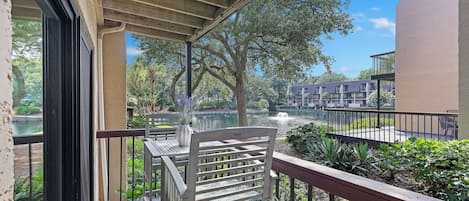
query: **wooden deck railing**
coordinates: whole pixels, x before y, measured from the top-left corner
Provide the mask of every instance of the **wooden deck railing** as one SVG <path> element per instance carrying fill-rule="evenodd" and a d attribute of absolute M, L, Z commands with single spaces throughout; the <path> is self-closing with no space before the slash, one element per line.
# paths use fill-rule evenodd
<path fill-rule="evenodd" d="M 278 173 L 280 177 L 288 177 L 290 189 L 285 189 L 278 181 L 274 187 L 277 198 L 282 191 L 289 191 L 289 195 L 288 199 L 281 199 L 282 201 L 287 200 L 293 201 L 298 200 L 297 196 L 295 192 L 296 188 L 295 181 L 301 181 L 307 185 L 307 200 L 313 200 L 313 188 L 321 189 L 329 194 L 329 200 L 336 200 L 336 196 L 353 201 L 401 201 L 405 200 L 414 201 L 437 201 L 438 199 L 383 183 L 355 175 L 294 157 L 280 153 L 274 151 L 272 169 Z M 98 131 L 97 136 L 98 140 L 104 140 L 108 143 L 110 139 L 122 139 L 120 140 L 131 139 L 133 143 L 136 137 L 144 136 L 144 129 L 135 129 L 133 130 L 118 130 Z M 135 175 L 127 175 L 131 183 L 129 188 L 136 188 Z M 127 198 L 121 197 L 121 200 L 125 199 L 132 200 L 138 200 L 140 199 L 132 194 L 127 196 Z M 135 153 L 132 149 L 130 158 L 135 158 L 135 154 L 144 154 L 142 153 Z M 131 174 L 135 172 L 135 167 L 130 167 L 133 169 L 129 173 Z M 111 153 L 123 155 L 127 153 Z"/>
<path fill-rule="evenodd" d="M 299 180 L 307 184 L 309 189 L 307 195 L 308 200 L 312 200 L 312 188 L 315 187 L 323 190 L 329 193 L 329 200 L 335 200 L 335 195 L 351 201 L 400 201 L 404 200 L 419 201 L 435 201 L 440 199 L 438 199 L 380 182 L 355 175 L 308 161 L 280 153 L 274 152 L 272 168 L 273 170 L 278 172 L 281 178 L 282 174 L 289 176 L 290 183 Z M 290 189 L 290 201 L 296 200 L 294 189 Z M 275 188 L 279 189 L 278 184 Z"/>

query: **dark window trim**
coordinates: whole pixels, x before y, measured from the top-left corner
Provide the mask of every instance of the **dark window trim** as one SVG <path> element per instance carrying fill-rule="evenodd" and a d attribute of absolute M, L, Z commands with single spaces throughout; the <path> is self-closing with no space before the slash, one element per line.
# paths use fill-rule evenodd
<path fill-rule="evenodd" d="M 36 0 L 43 13 L 43 41 L 44 91 L 44 200 L 53 201 L 60 201 L 65 200 L 70 201 L 77 200 L 81 200 L 80 189 L 81 180 L 80 177 L 80 149 L 79 145 L 80 135 L 80 103 L 80 92 L 79 88 L 80 84 L 80 65 L 79 61 L 80 57 L 80 20 L 73 6 L 69 0 L 46 1 Z M 92 101 L 92 92 L 90 91 L 90 100 Z M 92 118 L 90 126 L 92 130 Z M 91 185 L 94 180 L 90 180 Z M 91 197 L 93 197 L 91 190 Z"/>

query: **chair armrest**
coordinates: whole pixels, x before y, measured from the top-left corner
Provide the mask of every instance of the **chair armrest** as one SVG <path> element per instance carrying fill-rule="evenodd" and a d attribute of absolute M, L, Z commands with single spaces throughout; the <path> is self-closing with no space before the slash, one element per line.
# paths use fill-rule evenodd
<path fill-rule="evenodd" d="M 162 163 L 162 174 L 163 172 L 162 179 L 162 187 L 167 184 L 169 185 L 173 185 L 175 186 L 177 190 L 178 196 L 182 196 L 186 190 L 187 188 L 186 184 L 185 184 L 184 180 L 179 173 L 177 168 L 173 161 L 168 157 L 167 156 L 163 156 L 161 157 Z"/>
<path fill-rule="evenodd" d="M 276 172 L 272 170 L 271 169 L 270 174 L 271 179 L 275 180 L 278 179 L 278 176 Z"/>

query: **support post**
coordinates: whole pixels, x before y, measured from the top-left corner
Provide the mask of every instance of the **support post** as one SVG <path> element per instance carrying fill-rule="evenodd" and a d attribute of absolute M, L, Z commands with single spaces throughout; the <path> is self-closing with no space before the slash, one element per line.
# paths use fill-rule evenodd
<path fill-rule="evenodd" d="M 380 101 L 381 97 L 380 99 L 381 84 L 381 81 L 379 80 L 377 80 L 377 110 L 380 110 L 380 105 L 381 99 Z"/>
<path fill-rule="evenodd" d="M 191 84 L 192 78 L 192 42 L 186 42 L 186 94 L 188 98 L 192 97 L 192 82 Z"/>
<path fill-rule="evenodd" d="M 380 99 L 381 83 L 381 82 L 378 78 L 377 83 L 377 108 L 378 112 L 377 117 L 377 128 L 380 128 L 380 112 L 379 114 L 381 99 L 380 101 L 381 97 Z"/>

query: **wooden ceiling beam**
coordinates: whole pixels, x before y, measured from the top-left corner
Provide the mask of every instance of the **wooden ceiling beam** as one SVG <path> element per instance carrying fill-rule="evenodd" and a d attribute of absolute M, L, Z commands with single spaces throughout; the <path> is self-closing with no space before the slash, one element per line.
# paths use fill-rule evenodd
<path fill-rule="evenodd" d="M 169 32 L 154 29 L 133 25 L 128 24 L 127 26 L 126 24 L 126 30 L 131 33 L 138 35 L 142 35 L 144 36 L 157 38 L 167 40 L 177 41 L 180 42 L 184 42 L 186 38 L 186 36 Z"/>
<path fill-rule="evenodd" d="M 127 24 L 131 24 L 139 26 L 175 33 L 183 35 L 193 35 L 195 29 L 190 27 L 174 24 L 167 22 L 139 16 L 131 14 L 105 9 L 104 10 L 104 18 L 109 20 L 123 22 Z"/>
<path fill-rule="evenodd" d="M 190 16 L 160 8 L 155 7 L 131 1 L 132 0 L 103 0 L 103 8 L 121 12 L 141 16 L 172 23 L 190 27 L 200 29 L 204 26 L 204 20 L 196 17 Z"/>
<path fill-rule="evenodd" d="M 40 9 L 34 9 L 21 7 L 13 6 L 12 9 L 11 13 L 13 18 L 24 19 L 37 21 L 41 20 L 42 14 Z"/>
<path fill-rule="evenodd" d="M 200 18 L 207 20 L 214 20 L 214 16 L 216 11 L 216 7 L 206 4 L 192 0 L 133 0 L 133 1 L 152 6 L 184 14 Z"/>
<path fill-rule="evenodd" d="M 228 0 L 198 0 L 196 1 L 200 2 L 214 6 L 219 7 L 225 9 L 229 7 L 230 3 L 230 1 Z"/>
<path fill-rule="evenodd" d="M 196 32 L 196 34 L 188 38 L 188 41 L 195 41 L 202 37 L 208 32 L 213 29 L 234 13 L 241 9 L 251 1 L 249 0 L 239 0 L 234 3 L 228 8 L 223 10 L 224 9 L 219 9 L 224 11 L 220 12 L 222 13 L 217 14 L 215 20 L 211 22 L 201 30 Z"/>
<path fill-rule="evenodd" d="M 38 5 L 36 4 L 35 0 L 13 0 L 12 3 L 13 6 L 17 7 L 33 9 L 40 9 Z"/>

